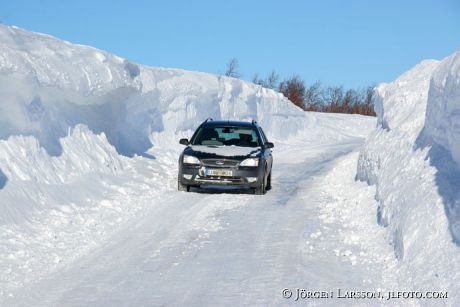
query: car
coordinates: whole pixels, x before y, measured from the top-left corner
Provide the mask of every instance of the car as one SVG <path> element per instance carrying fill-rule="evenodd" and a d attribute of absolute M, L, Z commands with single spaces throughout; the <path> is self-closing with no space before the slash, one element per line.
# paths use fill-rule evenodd
<path fill-rule="evenodd" d="M 229 186 L 237 188 L 248 188 L 253 190 L 254 194 L 263 195 L 272 187 L 272 168 L 273 162 L 272 151 L 274 144 L 269 142 L 263 130 L 255 120 L 251 122 L 214 120 L 210 118 L 203 122 L 196 130 L 190 140 L 186 139 L 180 139 L 179 143 L 186 146 L 179 158 L 178 177 L 178 190 L 189 192 L 191 187 L 221 186 Z"/>

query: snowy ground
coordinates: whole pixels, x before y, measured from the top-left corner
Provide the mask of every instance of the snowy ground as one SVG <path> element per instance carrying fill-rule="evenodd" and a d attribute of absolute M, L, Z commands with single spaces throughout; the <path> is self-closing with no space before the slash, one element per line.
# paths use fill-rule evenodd
<path fill-rule="evenodd" d="M 274 189 L 264 196 L 254 196 L 241 191 L 223 193 L 219 191 L 197 191 L 189 193 L 175 191 L 175 157 L 171 154 L 159 159 L 172 166 L 165 185 L 159 194 L 156 187 L 160 182 L 148 180 L 149 175 L 138 170 L 154 168 L 158 161 L 141 158 L 134 162 L 136 168 L 130 171 L 143 178 L 144 186 L 137 190 L 132 187 L 120 189 L 124 184 L 119 182 L 107 198 L 105 206 L 117 211 L 127 207 L 143 208 L 121 223 L 111 235 L 101 236 L 99 244 L 82 252 L 74 259 L 54 264 L 50 272 L 44 272 L 28 283 L 4 293 L 3 304 L 53 306 L 122 305 L 204 305 L 255 304 L 266 305 L 294 303 L 296 287 L 310 290 L 334 291 L 338 288 L 357 291 L 364 290 L 391 289 L 392 280 L 388 272 L 396 263 L 391 247 L 387 245 L 384 230 L 375 223 L 376 203 L 373 198 L 375 191 L 364 183 L 354 181 L 357 153 L 363 138 L 350 138 L 343 142 L 334 142 L 317 145 L 313 142 L 278 143 L 275 154 Z M 291 299 L 283 299 L 282 292 L 286 287 L 295 291 Z M 308 303 L 329 304 L 338 303 L 328 299 L 316 300 L 309 299 Z"/>
<path fill-rule="evenodd" d="M 377 126 L 374 119 L 360 116 L 303 112 L 279 93 L 238 79 L 184 70 L 146 67 L 89 46 L 76 45 L 45 35 L 0 24 L 0 306 L 214 305 L 296 305 L 297 289 L 324 292 L 335 299 L 307 299 L 309 305 L 459 305 L 460 258 L 458 250 L 460 239 L 460 195 L 458 191 L 460 154 L 458 116 L 460 112 L 460 52 L 442 61 L 425 61 L 390 84 L 381 84 L 376 91 Z M 207 191 L 180 192 L 176 190 L 177 159 L 182 148 L 177 142 L 180 137 L 190 137 L 194 129 L 208 116 L 216 119 L 257 120 L 275 145 L 274 158 L 273 189 L 265 196 L 250 195 L 247 191 Z M 389 291 L 448 291 L 450 298 L 437 300 L 423 299 L 339 299 L 337 291 L 370 291 L 386 298 Z M 283 298 L 283 289 L 291 290 L 292 298 Z"/>
<path fill-rule="evenodd" d="M 339 286 L 360 290 L 382 287 L 390 282 L 378 269 L 381 264 L 389 265 L 394 258 L 380 228 L 375 223 L 375 205 L 372 188 L 354 181 L 357 151 L 376 122 L 367 117 L 306 113 L 297 108 L 281 94 L 241 80 L 183 70 L 146 67 L 91 47 L 76 45 L 45 35 L 0 24 L 0 199 L 0 305 L 64 305 L 241 304 L 272 304 L 294 302 L 282 298 L 282 288 L 308 288 L 329 291 Z M 188 136 L 207 117 L 218 119 L 257 120 L 275 145 L 274 189 L 260 198 L 242 191 L 179 193 L 176 189 L 177 161 L 181 147 L 177 142 L 180 137 Z"/>

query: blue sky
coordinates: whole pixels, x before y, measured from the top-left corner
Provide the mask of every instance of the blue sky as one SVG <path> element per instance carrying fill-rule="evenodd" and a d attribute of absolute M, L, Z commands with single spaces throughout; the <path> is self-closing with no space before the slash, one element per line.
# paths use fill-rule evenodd
<path fill-rule="evenodd" d="M 241 74 L 244 79 L 251 79 L 256 72 L 263 76 L 274 68 L 283 78 L 298 73 L 308 84 L 318 80 L 327 85 L 343 85 L 347 87 L 363 87 L 372 83 L 390 81 L 423 59 L 432 58 L 441 59 L 460 48 L 460 1 L 456 0 L 346 0 L 220 1 L 135 1 L 100 0 L 86 1 L 44 0 L 40 1 L 4 0 L 0 5 L 0 22 L 10 25 L 14 25 L 33 31 L 46 33 L 72 42 L 90 45 L 116 54 L 136 62 L 153 66 L 171 67 L 222 74 L 229 59 L 235 56 L 239 61 Z"/>

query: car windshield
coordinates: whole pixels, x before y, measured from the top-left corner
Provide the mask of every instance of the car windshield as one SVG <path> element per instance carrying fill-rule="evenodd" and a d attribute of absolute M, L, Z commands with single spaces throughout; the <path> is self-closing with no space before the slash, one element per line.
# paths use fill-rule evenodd
<path fill-rule="evenodd" d="M 256 133 L 255 129 L 248 127 L 225 127 L 213 126 L 211 127 L 201 127 L 192 141 L 192 145 L 197 145 L 232 146 L 230 145 L 245 147 L 259 147 L 259 140 Z"/>

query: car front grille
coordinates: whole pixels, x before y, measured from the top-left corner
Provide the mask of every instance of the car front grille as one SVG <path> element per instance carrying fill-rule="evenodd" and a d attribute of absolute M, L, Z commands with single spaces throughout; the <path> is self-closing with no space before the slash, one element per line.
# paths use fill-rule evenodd
<path fill-rule="evenodd" d="M 240 161 L 235 160 L 223 159 L 203 159 L 202 162 L 204 166 L 221 167 L 226 168 L 230 167 L 234 167 L 238 165 Z"/>
<path fill-rule="evenodd" d="M 245 181 L 240 177 L 221 177 L 210 176 L 206 177 L 200 177 L 195 179 L 195 181 L 205 183 L 214 184 L 212 183 L 221 184 L 245 184 Z"/>

